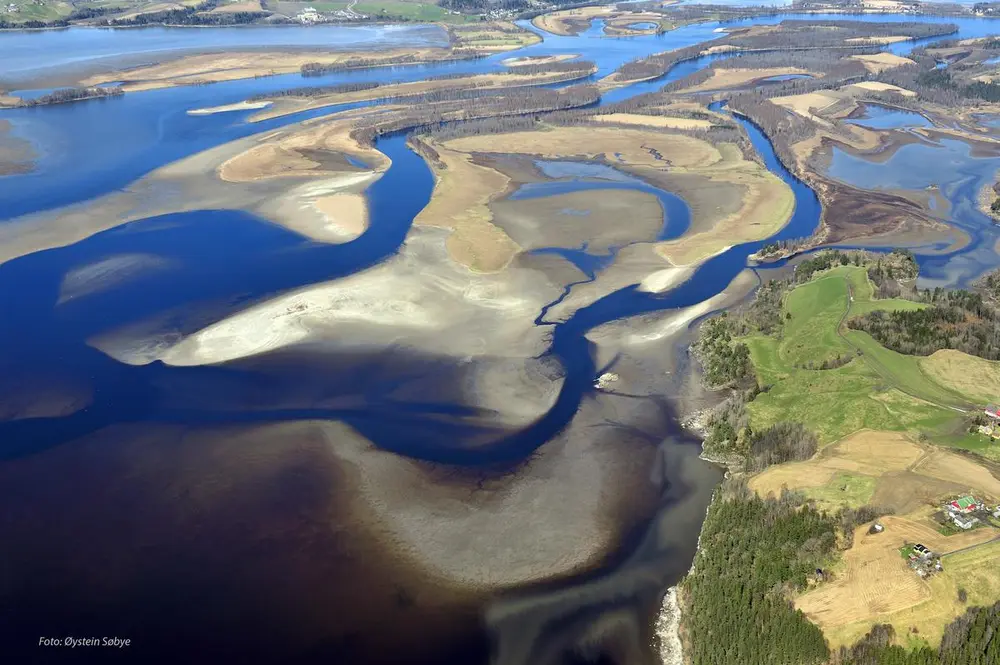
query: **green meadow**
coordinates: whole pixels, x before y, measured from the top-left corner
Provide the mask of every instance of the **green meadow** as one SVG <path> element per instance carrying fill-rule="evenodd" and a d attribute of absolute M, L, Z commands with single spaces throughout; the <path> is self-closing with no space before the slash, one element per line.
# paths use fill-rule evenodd
<path fill-rule="evenodd" d="M 744 339 L 749 347 L 760 385 L 769 388 L 748 405 L 753 428 L 760 429 L 781 421 L 799 421 L 815 432 L 824 446 L 862 428 L 907 432 L 954 445 L 961 436 L 963 410 L 973 407 L 974 400 L 937 384 L 920 369 L 917 357 L 898 354 L 879 345 L 866 333 L 847 329 L 846 320 L 876 309 L 920 308 L 922 304 L 900 299 L 876 300 L 864 267 L 842 266 L 824 272 L 787 293 L 782 304 L 783 327 L 779 336 L 751 336 Z M 827 361 L 834 369 L 814 369 Z"/>

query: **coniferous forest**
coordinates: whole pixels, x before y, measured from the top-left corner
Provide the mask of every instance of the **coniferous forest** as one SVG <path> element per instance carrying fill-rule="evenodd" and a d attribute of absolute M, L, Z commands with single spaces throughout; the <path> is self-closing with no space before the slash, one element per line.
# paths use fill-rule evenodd
<path fill-rule="evenodd" d="M 730 478 L 721 488 L 709 511 L 702 532 L 700 549 L 691 572 L 684 582 L 685 624 L 688 631 L 691 662 L 695 665 L 717 665 L 721 663 L 751 663 L 765 665 L 806 665 L 825 662 L 830 655 L 822 632 L 785 598 L 786 590 L 806 587 L 808 578 L 836 546 L 836 524 L 834 519 L 810 506 L 801 506 L 796 496 L 787 494 L 780 498 L 760 499 L 746 487 L 745 481 Z"/>

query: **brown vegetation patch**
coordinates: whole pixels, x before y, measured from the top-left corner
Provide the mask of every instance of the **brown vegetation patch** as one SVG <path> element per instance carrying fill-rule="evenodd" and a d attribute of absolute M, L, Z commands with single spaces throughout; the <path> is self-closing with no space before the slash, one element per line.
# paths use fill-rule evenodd
<path fill-rule="evenodd" d="M 227 2 L 213 9 L 208 13 L 225 13 L 248 12 L 259 12 L 263 11 L 260 0 L 238 0 L 234 2 Z"/>
<path fill-rule="evenodd" d="M 893 613 L 908 609 L 932 597 L 931 587 L 910 569 L 898 551 L 907 543 L 921 543 L 936 552 L 947 552 L 990 540 L 999 532 L 995 529 L 987 528 L 945 537 L 929 526 L 903 517 L 887 516 L 881 520 L 886 530 L 881 534 L 868 534 L 868 524 L 855 530 L 853 547 L 844 554 L 842 565 L 834 580 L 798 598 L 794 604 L 821 627 L 835 646 L 841 645 L 836 629 L 851 624 L 860 624 L 858 630 L 875 623 L 891 621 Z"/>
<path fill-rule="evenodd" d="M 985 404 L 1000 397 L 1000 362 L 990 361 L 955 350 L 946 349 L 937 351 L 930 356 L 919 359 L 921 369 L 939 383 L 955 391 L 980 400 Z"/>
<path fill-rule="evenodd" d="M 944 480 L 964 486 L 963 491 L 970 490 L 981 493 L 986 493 L 987 497 L 994 500 L 1000 499 L 1000 481 L 987 468 L 971 459 L 962 455 L 938 449 L 914 467 L 914 471 L 923 475 Z"/>
<path fill-rule="evenodd" d="M 475 163 L 471 155 L 451 148 L 449 143 L 443 144 L 427 139 L 420 139 L 436 150 L 437 158 L 429 161 L 435 176 L 435 185 L 431 199 L 414 220 L 414 225 L 425 225 L 451 229 L 452 233 L 446 242 L 449 254 L 453 259 L 470 269 L 481 271 L 494 271 L 505 267 L 520 248 L 502 231 L 491 224 L 492 216 L 487 203 L 507 189 L 510 179 L 501 172 Z"/>
<path fill-rule="evenodd" d="M 829 232 L 824 242 L 832 243 L 861 238 L 888 237 L 916 231 L 929 243 L 931 234 L 938 238 L 946 238 L 952 233 L 947 225 L 932 218 L 919 204 L 904 197 L 892 193 L 858 189 L 838 182 L 824 179 L 815 183 L 824 203 L 824 218 Z"/>
<path fill-rule="evenodd" d="M 895 472 L 902 472 L 916 462 L 925 452 L 924 448 L 912 442 L 901 433 L 863 430 L 825 448 L 810 460 L 774 466 L 755 476 L 750 481 L 750 487 L 763 496 L 772 493 L 779 495 L 783 487 L 793 490 L 824 485 L 839 471 L 876 477 Z"/>
<path fill-rule="evenodd" d="M 760 80 L 774 76 L 799 74 L 806 75 L 816 75 L 812 72 L 796 67 L 767 67 L 752 69 L 722 68 L 712 69 L 712 75 L 705 81 L 689 88 L 682 88 L 680 92 L 697 92 L 719 90 L 737 87 L 742 87 Z"/>

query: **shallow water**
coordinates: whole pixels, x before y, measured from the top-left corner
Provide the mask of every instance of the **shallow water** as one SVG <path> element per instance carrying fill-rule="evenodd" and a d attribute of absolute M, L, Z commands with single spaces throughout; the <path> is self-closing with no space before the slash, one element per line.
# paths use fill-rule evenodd
<path fill-rule="evenodd" d="M 847 122 L 872 129 L 888 129 L 922 127 L 928 127 L 933 124 L 924 116 L 918 113 L 895 108 L 891 108 L 876 104 L 866 104 L 864 108 L 864 116 L 848 119 Z"/>
<path fill-rule="evenodd" d="M 828 172 L 833 177 L 860 188 L 869 189 L 899 189 L 916 191 L 939 186 L 941 195 L 949 201 L 948 222 L 961 229 L 971 237 L 969 245 L 950 254 L 917 256 L 921 268 L 920 287 L 965 285 L 986 271 L 1000 266 L 1000 260 L 994 248 L 1000 237 L 1000 227 L 978 209 L 976 204 L 981 188 L 992 184 L 1000 164 L 1000 157 L 973 157 L 971 146 L 965 142 L 951 139 L 942 139 L 935 143 L 925 142 L 904 145 L 883 162 L 870 161 L 834 147 Z"/>

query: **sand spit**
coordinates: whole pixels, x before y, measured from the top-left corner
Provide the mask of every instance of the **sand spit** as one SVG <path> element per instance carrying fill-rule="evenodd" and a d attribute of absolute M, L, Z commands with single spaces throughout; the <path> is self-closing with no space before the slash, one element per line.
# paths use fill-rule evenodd
<path fill-rule="evenodd" d="M 21 217 L 0 226 L 0 262 L 43 249 L 68 245 L 94 234 L 139 219 L 168 213 L 210 209 L 241 209 L 257 214 L 320 242 L 342 242 L 355 237 L 368 223 L 362 206 L 339 207 L 335 223 L 314 205 L 317 199 L 340 193 L 358 194 L 389 167 L 389 158 L 373 148 L 360 145 L 350 137 L 350 131 L 364 114 L 359 110 L 293 125 L 277 131 L 234 141 L 161 167 L 123 189 L 83 203 Z M 363 170 L 345 159 L 348 155 L 371 166 Z"/>
<path fill-rule="evenodd" d="M 165 353 L 162 361 L 173 365 L 192 365 L 221 362 L 275 350 L 293 344 L 328 337 L 344 345 L 392 345 L 403 343 L 431 352 L 452 355 L 485 353 L 497 347 L 517 356 L 529 356 L 542 352 L 541 331 L 533 332 L 532 320 L 554 290 L 552 285 L 538 284 L 533 271 L 514 271 L 501 275 L 471 273 L 457 264 L 443 259 L 443 232 L 435 229 L 416 229 L 409 235 L 404 251 L 380 265 L 336 281 L 311 286 L 278 297 L 206 328 Z"/>
<path fill-rule="evenodd" d="M 532 65 L 547 65 L 562 62 L 579 58 L 580 54 L 558 54 L 546 56 L 527 56 L 506 58 L 500 63 L 508 67 L 518 67 Z"/>
<path fill-rule="evenodd" d="M 272 102 L 268 101 L 262 101 L 254 102 L 244 101 L 231 104 L 189 110 L 186 114 L 194 116 L 212 115 L 220 113 L 248 110 L 258 110 L 270 106 Z"/>

